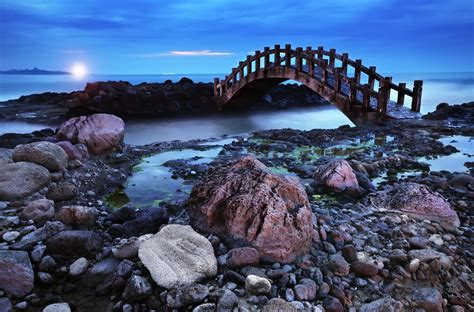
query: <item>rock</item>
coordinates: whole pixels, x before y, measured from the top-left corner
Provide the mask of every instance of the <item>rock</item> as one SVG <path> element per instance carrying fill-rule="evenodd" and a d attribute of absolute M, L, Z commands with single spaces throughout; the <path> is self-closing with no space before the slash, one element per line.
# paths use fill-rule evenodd
<path fill-rule="evenodd" d="M 89 264 L 87 259 L 83 257 L 81 257 L 73 262 L 70 266 L 69 269 L 69 275 L 76 277 L 81 275 L 86 272 L 87 269 Z"/>
<path fill-rule="evenodd" d="M 413 296 L 413 300 L 417 305 L 418 307 L 422 308 L 428 312 L 443 312 L 443 298 L 441 293 L 437 289 L 433 288 L 422 288 L 417 290 Z"/>
<path fill-rule="evenodd" d="M 163 227 L 161 231 L 142 243 L 139 248 L 139 257 L 141 261 L 150 272 L 152 277 L 159 286 L 169 289 L 191 284 L 200 280 L 213 277 L 217 274 L 217 263 L 211 243 L 204 237 L 196 232 L 189 226 L 173 224 Z"/>
<path fill-rule="evenodd" d="M 228 312 L 232 312 L 234 307 L 234 306 L 238 305 L 238 298 L 236 294 L 230 290 L 226 289 L 222 295 L 218 300 L 217 305 L 217 311 Z"/>
<path fill-rule="evenodd" d="M 390 297 L 384 297 L 386 298 L 381 298 L 366 304 L 363 304 L 360 309 L 360 312 L 402 312 L 403 308 L 403 306 L 401 302 L 394 299 Z"/>
<path fill-rule="evenodd" d="M 64 224 L 58 221 L 47 221 L 44 226 L 38 229 L 23 236 L 20 241 L 10 246 L 13 249 L 29 249 L 33 247 L 37 243 L 40 241 L 46 240 L 61 231 L 64 230 L 65 226 Z"/>
<path fill-rule="evenodd" d="M 95 224 L 96 219 L 98 214 L 97 209 L 93 207 L 82 206 L 78 205 L 72 205 L 70 206 L 64 206 L 59 209 L 56 215 L 57 219 L 66 224 L 79 228 L 89 227 Z"/>
<path fill-rule="evenodd" d="M 0 288 L 4 290 L 9 295 L 17 297 L 22 297 L 30 293 L 34 285 L 34 273 L 27 251 L 20 251 L 0 250 Z"/>
<path fill-rule="evenodd" d="M 341 276 L 345 276 L 349 274 L 350 268 L 349 264 L 347 262 L 341 254 L 335 254 L 331 256 L 329 260 L 329 268 L 333 271 L 335 275 Z"/>
<path fill-rule="evenodd" d="M 352 245 L 345 245 L 342 249 L 342 254 L 346 261 L 351 262 L 357 261 L 357 252 L 354 246 Z"/>
<path fill-rule="evenodd" d="M 0 200 L 12 200 L 25 197 L 33 193 L 38 191 L 47 185 L 50 181 L 50 173 L 46 168 L 32 163 L 24 162 L 18 162 L 16 163 L 0 164 L 0 170 L 2 173 L 0 176 Z"/>
<path fill-rule="evenodd" d="M 297 310 L 294 306 L 282 299 L 278 298 L 274 298 L 270 300 L 269 300 L 267 304 L 263 307 L 262 312 L 273 312 L 277 311 L 286 312 L 297 312 Z"/>
<path fill-rule="evenodd" d="M 60 257 L 71 258 L 85 256 L 90 256 L 101 250 L 103 243 L 101 236 L 97 233 L 91 231 L 73 230 L 66 230 L 68 231 L 63 231 L 53 236 L 46 241 L 46 245 L 49 252 Z"/>
<path fill-rule="evenodd" d="M 63 201 L 68 200 L 73 198 L 77 195 L 78 191 L 75 185 L 69 182 L 64 182 L 54 187 L 49 190 L 46 196 L 49 199 L 56 201 Z"/>
<path fill-rule="evenodd" d="M 420 264 L 420 260 L 415 258 L 411 260 L 408 267 L 408 271 L 412 273 L 416 272 L 418 269 Z"/>
<path fill-rule="evenodd" d="M 451 207 L 444 197 L 437 193 L 432 191 L 425 185 L 408 182 L 404 182 L 386 191 L 378 192 L 372 197 L 373 204 L 380 208 L 398 211 L 408 215 L 416 219 L 425 220 L 429 220 L 437 222 L 446 229 L 452 230 L 459 226 L 460 222 L 456 213 Z"/>
<path fill-rule="evenodd" d="M 205 303 L 196 307 L 191 311 L 194 312 L 215 312 L 216 310 L 216 305 L 213 303 Z"/>
<path fill-rule="evenodd" d="M 42 166 L 46 168 L 51 171 L 61 171 L 67 168 L 68 162 L 68 157 L 66 153 L 62 148 L 55 144 L 50 142 L 42 141 L 41 142 L 37 142 L 26 144 L 16 146 L 13 151 L 12 158 L 14 162 L 20 162 L 24 161 L 34 163 Z"/>
<path fill-rule="evenodd" d="M 54 217 L 55 211 L 54 207 L 54 203 L 52 200 L 44 199 L 39 199 L 29 203 L 20 213 L 20 218 L 24 220 L 32 220 L 39 226 L 43 225 Z"/>
<path fill-rule="evenodd" d="M 440 261 L 441 266 L 446 269 L 450 269 L 452 266 L 452 262 L 450 258 L 446 254 L 430 249 L 421 249 L 419 250 L 412 250 L 408 252 L 408 256 L 412 259 L 418 259 L 422 262 L 429 262 L 435 259 L 439 259 Z"/>
<path fill-rule="evenodd" d="M 77 117 L 70 119 L 62 124 L 61 125 L 57 133 L 57 139 L 68 141 L 74 143 L 81 143 L 85 144 L 90 152 L 98 155 L 110 152 L 119 148 L 124 136 L 124 123 L 122 119 L 116 116 L 108 114 L 93 114 L 95 115 Z"/>
<path fill-rule="evenodd" d="M 138 254 L 139 247 L 142 242 L 148 239 L 153 236 L 151 234 L 147 234 L 145 235 L 138 237 L 140 238 L 133 237 L 126 239 L 122 240 L 119 244 L 115 245 L 112 249 L 112 254 L 113 252 L 114 257 L 123 259 L 136 257 Z"/>
<path fill-rule="evenodd" d="M 149 208 L 142 209 L 137 213 L 137 217 L 135 219 L 125 222 L 123 226 L 124 231 L 127 236 L 139 236 L 150 233 L 156 233 L 162 225 L 168 223 L 169 218 L 166 209 L 162 207 L 155 207 Z"/>
<path fill-rule="evenodd" d="M 169 291 L 166 298 L 167 304 L 169 306 L 172 308 L 179 308 L 184 307 L 202 302 L 209 295 L 209 291 L 207 285 L 195 284 L 185 286 L 181 286 L 176 289 L 173 289 Z"/>
<path fill-rule="evenodd" d="M 87 287 L 91 287 L 98 284 L 103 281 L 108 277 L 115 273 L 119 265 L 120 261 L 115 258 L 107 258 L 95 264 L 88 270 L 80 282 Z"/>
<path fill-rule="evenodd" d="M 271 284 L 269 280 L 255 275 L 249 275 L 246 277 L 245 284 L 245 288 L 248 293 L 252 295 L 265 295 L 270 293 L 271 289 Z"/>
<path fill-rule="evenodd" d="M 7 298 L 4 297 L 0 298 L 0 312 L 11 312 L 12 310 L 12 306 L 11 301 Z"/>
<path fill-rule="evenodd" d="M 71 312 L 71 309 L 68 303 L 56 303 L 54 304 L 50 304 L 44 308 L 42 312 Z"/>
<path fill-rule="evenodd" d="M 47 255 L 48 256 L 43 257 L 40 262 L 38 268 L 42 271 L 46 271 L 48 272 L 53 270 L 57 265 L 56 261 L 51 256 Z"/>
<path fill-rule="evenodd" d="M 214 233 L 229 242 L 232 247 L 241 247 L 248 244 L 257 250 L 263 259 L 275 262 L 291 262 L 298 256 L 306 252 L 311 244 L 312 236 L 311 210 L 305 190 L 296 178 L 281 176 L 274 174 L 263 164 L 252 156 L 246 156 L 234 161 L 214 167 L 202 181 L 193 188 L 186 206 L 192 225 L 205 232 Z"/>
<path fill-rule="evenodd" d="M 144 299 L 148 298 L 153 292 L 153 287 L 151 283 L 145 277 L 133 275 L 128 279 L 128 281 L 122 296 L 126 300 L 132 302 L 137 302 Z"/>
<path fill-rule="evenodd" d="M 118 276 L 125 278 L 127 278 L 130 274 L 135 268 L 135 264 L 131 261 L 126 259 L 122 261 L 121 261 L 117 267 L 117 272 Z"/>
<path fill-rule="evenodd" d="M 350 270 L 360 276 L 366 277 L 370 277 L 374 276 L 378 274 L 378 268 L 375 264 L 366 262 L 358 261 L 356 261 L 350 264 Z"/>
<path fill-rule="evenodd" d="M 316 284 L 313 280 L 308 278 L 305 278 L 300 281 L 300 283 L 294 286 L 294 291 L 296 299 L 300 301 L 313 301 L 316 297 L 317 292 L 318 288 Z"/>
<path fill-rule="evenodd" d="M 67 141 L 60 141 L 56 143 L 59 146 L 65 151 L 68 157 L 68 160 L 82 160 L 83 157 L 81 151 L 74 145 L 71 142 Z"/>
<path fill-rule="evenodd" d="M 467 174 L 456 174 L 449 182 L 449 184 L 454 187 L 460 187 L 465 188 L 470 185 L 474 185 L 474 177 L 471 176 Z"/>
<path fill-rule="evenodd" d="M 314 176 L 314 181 L 316 185 L 323 186 L 331 190 L 339 192 L 346 191 L 351 192 L 360 193 L 358 181 L 354 172 L 352 168 L 349 163 L 345 160 L 341 159 L 337 159 L 324 164 L 317 167 Z"/>
<path fill-rule="evenodd" d="M 20 232 L 16 231 L 8 231 L 10 232 L 6 232 L 2 235 L 2 239 L 7 242 L 12 242 L 16 240 L 20 235 Z"/>
<path fill-rule="evenodd" d="M 231 250 L 228 255 L 227 264 L 230 268 L 236 268 L 246 266 L 253 266 L 259 264 L 259 256 L 258 252 L 255 248 L 247 247 L 243 247 L 237 248 Z"/>
<path fill-rule="evenodd" d="M 131 220 L 136 218 L 136 212 L 134 207 L 130 205 L 126 205 L 117 210 L 114 211 L 107 216 L 107 219 L 111 221 L 113 223 L 123 223 Z"/>
<path fill-rule="evenodd" d="M 331 296 L 328 296 L 324 298 L 323 302 L 323 306 L 326 312 L 344 312 L 344 308 L 340 301 L 336 298 Z"/>
<path fill-rule="evenodd" d="M 411 237 L 409 240 L 410 247 L 413 249 L 425 249 L 428 244 L 428 239 L 427 239 L 423 237 L 415 236 L 417 237 Z"/>

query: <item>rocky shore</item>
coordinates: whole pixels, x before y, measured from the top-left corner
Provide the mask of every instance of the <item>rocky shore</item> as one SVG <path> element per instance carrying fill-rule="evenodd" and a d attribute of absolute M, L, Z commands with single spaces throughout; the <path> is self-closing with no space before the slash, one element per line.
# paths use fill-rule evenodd
<path fill-rule="evenodd" d="M 439 142 L 442 137 L 474 137 L 474 102 L 452 106 L 443 104 L 421 120 L 398 120 L 352 128 L 345 126 L 332 130 L 299 131 L 290 129 L 262 131 L 234 138 L 222 146 L 218 156 L 208 164 L 198 157 L 165 162 L 175 179 L 192 189 L 183 200 L 165 200 L 161 198 L 143 208 L 131 201 L 114 210 L 104 196 L 127 187 L 127 179 L 136 173 L 135 166 L 146 156 L 183 149 L 207 150 L 215 147 L 219 138 L 184 142 L 175 141 L 131 147 L 122 143 L 125 124 L 119 117 L 103 113 L 71 118 L 55 131 L 43 131 L 27 136 L 0 136 L 0 311 L 330 311 L 472 311 L 474 307 L 474 214 L 474 168 L 472 160 L 466 161 L 463 172 L 430 170 L 429 160 L 460 153 L 454 145 Z M 110 92 L 99 94 L 103 87 L 98 84 L 87 87 L 85 91 L 64 96 L 68 106 L 95 107 L 102 112 L 115 107 Z M 140 89 L 133 98 L 138 99 L 150 92 L 157 96 L 158 92 L 120 82 L 113 90 L 123 87 Z M 155 90 L 167 89 L 166 82 Z"/>

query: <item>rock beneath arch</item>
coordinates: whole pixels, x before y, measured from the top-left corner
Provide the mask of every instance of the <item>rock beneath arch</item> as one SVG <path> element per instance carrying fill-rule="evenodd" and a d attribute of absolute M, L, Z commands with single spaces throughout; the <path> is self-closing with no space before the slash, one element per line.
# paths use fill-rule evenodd
<path fill-rule="evenodd" d="M 460 222 L 457 214 L 443 196 L 431 190 L 428 186 L 415 183 L 407 182 L 399 184 L 388 190 L 376 193 L 372 198 L 373 204 L 379 208 L 398 211 L 408 215 L 416 219 L 425 220 L 429 220 L 437 222 L 444 228 L 450 230 L 459 226 Z"/>
<path fill-rule="evenodd" d="M 186 204 L 193 226 L 205 232 L 215 233 L 230 243 L 232 247 L 250 246 L 255 248 L 264 260 L 284 262 L 291 262 L 298 256 L 306 252 L 311 242 L 312 234 L 311 212 L 307 195 L 303 187 L 296 178 L 282 176 L 274 174 L 262 163 L 252 156 L 246 156 L 220 166 L 215 166 L 201 182 L 193 188 L 189 199 Z"/>
<path fill-rule="evenodd" d="M 110 152 L 118 148 L 122 142 L 124 137 L 124 123 L 122 119 L 114 115 L 101 113 L 88 116 L 83 116 L 72 118 L 62 124 L 59 129 L 57 135 L 57 140 L 65 140 L 74 143 L 81 143 L 85 144 L 90 152 L 98 155 Z"/>
<path fill-rule="evenodd" d="M 337 192 L 341 192 L 346 191 L 357 194 L 361 191 L 360 190 L 357 178 L 355 172 L 347 161 L 343 159 L 336 159 L 324 164 L 317 167 L 314 176 L 314 181 L 316 185 L 324 187 Z"/>

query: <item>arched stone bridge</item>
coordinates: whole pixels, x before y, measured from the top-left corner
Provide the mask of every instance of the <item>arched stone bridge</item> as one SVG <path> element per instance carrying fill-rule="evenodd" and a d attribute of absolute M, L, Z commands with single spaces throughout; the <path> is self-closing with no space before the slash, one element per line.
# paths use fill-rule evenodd
<path fill-rule="evenodd" d="M 365 67 L 360 59 L 351 60 L 347 53 L 338 54 L 335 49 L 325 50 L 322 46 L 315 50 L 310 47 L 292 49 L 288 43 L 283 50 L 278 44 L 273 48 L 265 47 L 263 52 L 257 50 L 254 55 L 248 55 L 246 61 L 240 62 L 238 67 L 232 69 L 232 73 L 223 80 L 214 78 L 214 92 L 219 109 L 245 102 L 251 103 L 277 85 L 286 80 L 294 80 L 307 86 L 339 109 L 355 123 L 388 117 L 399 118 L 412 118 L 417 117 L 420 110 L 422 91 L 422 81 L 416 79 L 412 89 L 406 87 L 406 83 L 393 84 L 391 77 L 385 77 L 377 73 L 375 66 Z M 404 106 L 406 96 L 411 97 L 411 104 L 410 108 Z M 396 101 L 390 101 L 392 89 L 397 93 Z"/>

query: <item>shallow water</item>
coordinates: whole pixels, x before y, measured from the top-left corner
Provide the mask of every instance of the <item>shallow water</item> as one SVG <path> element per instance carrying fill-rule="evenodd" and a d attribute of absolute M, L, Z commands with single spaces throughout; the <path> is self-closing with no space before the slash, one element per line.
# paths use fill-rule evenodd
<path fill-rule="evenodd" d="M 430 170 L 433 171 L 442 171 L 442 170 L 454 172 L 469 172 L 468 168 L 464 164 L 467 162 L 474 162 L 474 138 L 460 135 L 455 136 L 451 136 L 445 137 L 438 139 L 445 145 L 451 145 L 457 148 L 460 151 L 446 156 L 438 156 L 434 158 L 430 158 L 424 157 L 420 158 L 419 161 L 427 163 L 430 165 Z"/>

